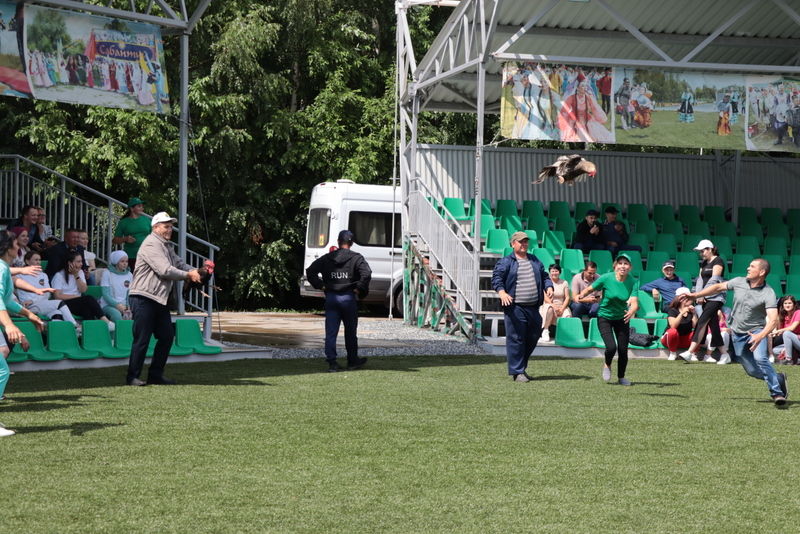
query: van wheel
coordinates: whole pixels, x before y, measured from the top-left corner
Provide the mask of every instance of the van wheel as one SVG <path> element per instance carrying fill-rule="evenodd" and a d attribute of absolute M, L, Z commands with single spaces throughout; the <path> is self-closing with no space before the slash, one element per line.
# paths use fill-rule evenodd
<path fill-rule="evenodd" d="M 402 285 L 400 285 L 394 290 L 393 305 L 393 316 L 397 318 L 403 318 L 403 296 Z"/>

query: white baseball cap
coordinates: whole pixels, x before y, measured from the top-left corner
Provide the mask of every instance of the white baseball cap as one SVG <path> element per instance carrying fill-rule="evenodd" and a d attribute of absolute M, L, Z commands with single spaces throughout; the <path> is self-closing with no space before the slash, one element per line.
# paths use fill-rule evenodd
<path fill-rule="evenodd" d="M 694 249 L 695 251 L 699 251 L 704 249 L 707 248 L 714 248 L 714 245 L 710 240 L 706 239 L 702 239 Z"/>
<path fill-rule="evenodd" d="M 167 222 L 177 223 L 177 219 L 172 217 L 167 213 L 162 211 L 155 214 L 152 219 L 151 224 L 151 228 L 157 224 Z"/>
<path fill-rule="evenodd" d="M 676 297 L 681 295 L 690 293 L 690 292 L 689 288 L 685 287 L 681 287 L 677 289 L 675 293 Z"/>

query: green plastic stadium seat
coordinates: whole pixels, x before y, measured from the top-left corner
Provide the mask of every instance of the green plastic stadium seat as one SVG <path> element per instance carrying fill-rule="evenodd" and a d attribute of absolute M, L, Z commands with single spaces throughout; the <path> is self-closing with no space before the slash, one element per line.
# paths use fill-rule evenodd
<path fill-rule="evenodd" d="M 576 226 L 575 222 L 571 217 L 567 218 L 559 217 L 554 221 L 553 229 L 559 231 L 563 232 L 566 238 L 570 238 L 574 234 L 576 230 Z"/>
<path fill-rule="evenodd" d="M 593 347 L 600 348 L 606 348 L 599 330 L 597 318 L 591 318 L 589 322 L 589 333 L 587 339 L 591 342 Z"/>
<path fill-rule="evenodd" d="M 663 251 L 668 253 L 670 257 L 674 257 L 677 253 L 677 244 L 676 239 L 674 235 L 669 233 L 663 233 L 658 235 L 657 234 L 654 244 L 653 249 Z"/>
<path fill-rule="evenodd" d="M 507 256 L 513 253 L 514 252 L 512 247 L 510 246 L 506 246 L 503 251 L 502 256 Z"/>
<path fill-rule="evenodd" d="M 561 346 L 573 348 L 589 348 L 593 346 L 592 342 L 586 339 L 583 328 L 583 323 L 581 319 L 576 317 L 562 317 L 557 320 L 556 329 L 555 344 Z"/>
<path fill-rule="evenodd" d="M 82 335 L 83 348 L 89 351 L 94 351 L 99 352 L 102 357 L 115 359 L 128 358 L 130 355 L 130 349 L 126 350 L 114 347 L 111 340 L 111 336 L 106 322 L 101 320 L 87 320 L 82 323 L 83 327 L 83 337 Z"/>
<path fill-rule="evenodd" d="M 732 222 L 726 221 L 719 224 L 714 227 L 714 236 L 717 237 L 722 236 L 726 236 L 732 243 L 736 242 L 738 235 L 736 226 Z"/>
<path fill-rule="evenodd" d="M 786 283 L 787 281 L 785 294 L 795 296 L 795 298 L 800 298 L 800 274 L 789 274 L 787 276 Z"/>
<path fill-rule="evenodd" d="M 555 256 L 560 253 L 562 249 L 566 248 L 566 243 L 563 232 L 555 230 L 548 230 L 544 232 L 542 247 L 550 251 L 553 256 Z"/>
<path fill-rule="evenodd" d="M 771 273 L 767 275 L 766 280 L 767 285 L 773 288 L 774 291 L 777 297 L 783 294 L 783 287 L 782 282 L 779 275 L 771 272 Z"/>
<path fill-rule="evenodd" d="M 521 218 L 529 220 L 535 217 L 545 217 L 543 206 L 540 200 L 523 200 L 522 207 Z"/>
<path fill-rule="evenodd" d="M 575 210 L 574 219 L 577 221 L 581 221 L 585 219 L 586 212 L 590 210 L 594 210 L 598 211 L 595 203 L 586 201 L 578 201 L 575 205 Z"/>
<path fill-rule="evenodd" d="M 500 219 L 500 223 L 499 228 L 504 229 L 508 232 L 509 236 L 510 235 L 518 231 L 522 231 L 523 227 L 522 221 L 519 216 L 514 215 L 512 216 L 505 216 Z"/>
<path fill-rule="evenodd" d="M 498 199 L 496 203 L 495 213 L 495 217 L 515 216 L 519 216 L 519 213 L 517 209 L 516 201 L 512 199 Z"/>
<path fill-rule="evenodd" d="M 667 315 L 658 311 L 655 305 L 652 295 L 644 291 L 639 290 L 637 294 L 639 302 L 639 308 L 635 316 L 644 319 L 658 319 L 663 318 Z"/>
<path fill-rule="evenodd" d="M 544 248 L 537 248 L 531 253 L 538 258 L 543 265 L 546 270 L 551 264 L 556 263 L 552 253 L 548 250 Z"/>
<path fill-rule="evenodd" d="M 765 226 L 771 226 L 775 224 L 784 224 L 784 217 L 781 209 L 772 207 L 766 207 L 761 209 L 760 219 L 761 223 Z"/>
<path fill-rule="evenodd" d="M 710 236 L 711 234 L 710 228 L 708 223 L 702 221 L 696 220 L 698 221 L 692 221 L 687 224 L 687 233 L 699 235 L 704 236 Z M 680 221 L 683 222 L 685 225 L 685 221 Z"/>
<path fill-rule="evenodd" d="M 462 221 L 472 219 L 466 213 L 463 200 L 464 199 L 452 197 L 445 197 L 443 200 L 443 206 L 445 210 L 449 212 L 456 221 Z"/>
<path fill-rule="evenodd" d="M 620 254 L 625 254 L 630 257 L 631 263 L 631 274 L 638 279 L 638 277 L 643 270 L 643 266 L 641 254 L 639 251 L 620 251 Z"/>
<path fill-rule="evenodd" d="M 496 227 L 494 216 L 490 215 L 482 215 L 480 219 L 481 223 L 480 234 L 482 240 L 486 240 L 488 232 Z M 474 236 L 474 227 L 470 232 L 470 236 Z"/>
<path fill-rule="evenodd" d="M 782 280 L 785 280 L 787 273 L 785 265 L 785 256 L 781 255 L 771 254 L 763 254 L 761 257 L 770 263 L 770 275 L 777 276 Z"/>
<path fill-rule="evenodd" d="M 102 296 L 102 290 L 101 286 L 93 285 L 87 285 L 87 289 L 84 294 L 92 297 L 99 300 Z"/>
<path fill-rule="evenodd" d="M 635 232 L 630 234 L 629 235 L 628 244 L 637 246 L 641 247 L 642 251 L 645 253 L 649 251 L 651 242 L 646 234 L 642 233 Z"/>
<path fill-rule="evenodd" d="M 668 327 L 668 323 L 666 318 L 661 319 L 657 319 L 654 324 L 653 331 L 653 335 L 658 336 L 658 340 L 656 343 L 656 348 L 663 349 L 667 348 L 661 343 L 661 338 Z"/>
<path fill-rule="evenodd" d="M 684 233 L 683 226 L 681 222 L 676 220 L 670 220 L 664 222 L 661 228 L 659 235 L 668 234 L 672 234 L 674 237 L 676 242 L 682 242 L 683 237 Z"/>
<path fill-rule="evenodd" d="M 560 265 L 564 271 L 574 274 L 583 271 L 585 267 L 583 252 L 578 249 L 563 248 L 560 252 Z M 571 278 L 566 280 L 570 282 Z"/>
<path fill-rule="evenodd" d="M 715 236 L 713 239 L 713 243 L 718 250 L 719 256 L 727 261 L 731 260 L 733 255 L 732 248 L 732 243 L 730 239 L 726 236 Z"/>
<path fill-rule="evenodd" d="M 689 233 L 683 236 L 681 246 L 681 251 L 686 252 L 691 252 L 694 248 L 702 239 L 707 238 L 707 234 L 705 233 L 706 237 L 698 234 Z M 716 244 L 716 239 L 714 239 L 714 243 Z"/>
<path fill-rule="evenodd" d="M 699 207 L 695 205 L 679 205 L 678 210 L 678 219 L 685 225 L 689 225 L 701 222 Z M 700 233 L 705 233 L 707 236 L 707 232 L 697 232 Z"/>
<path fill-rule="evenodd" d="M 632 332 L 634 331 L 641 334 L 651 334 L 646 320 L 641 318 L 633 318 L 630 323 L 630 327 Z M 630 347 L 634 348 L 645 349 L 658 349 L 658 339 L 651 344 L 647 346 L 642 346 L 631 343 Z"/>
<path fill-rule="evenodd" d="M 742 253 L 737 252 L 733 256 L 732 263 L 730 279 L 736 276 L 744 276 L 749 265 L 756 256 L 754 254 Z"/>
<path fill-rule="evenodd" d="M 799 236 L 792 238 L 790 249 L 790 255 L 800 255 L 800 236 Z"/>
<path fill-rule="evenodd" d="M 595 262 L 597 265 L 597 274 L 603 274 L 612 270 L 612 266 L 613 260 L 610 251 L 606 250 L 590 250 L 588 259 Z"/>
<path fill-rule="evenodd" d="M 738 224 L 740 228 L 744 225 L 760 225 L 756 212 L 755 208 L 751 207 L 744 206 L 740 206 L 737 211 L 738 215 Z"/>
<path fill-rule="evenodd" d="M 676 276 L 682 280 L 688 287 L 693 288 L 693 280 L 697 278 L 698 270 L 693 271 L 695 272 L 683 271 L 676 271 Z"/>
<path fill-rule="evenodd" d="M 544 237 L 544 232 L 549 231 L 550 227 L 548 219 L 545 217 L 540 217 L 536 216 L 538 217 L 529 218 L 527 224 L 527 229 L 535 230 L 541 241 Z"/>
<path fill-rule="evenodd" d="M 736 251 L 737 254 L 749 254 L 755 256 L 759 256 L 761 253 L 759 242 L 756 236 L 748 235 L 742 235 L 737 238 Z"/>
<path fill-rule="evenodd" d="M 547 216 L 550 221 L 554 221 L 559 218 L 566 219 L 571 219 L 572 217 L 570 207 L 568 202 L 564 201 L 550 201 L 548 209 Z"/>
<path fill-rule="evenodd" d="M 686 271 L 694 273 L 698 273 L 700 262 L 699 256 L 697 252 L 692 251 L 690 252 L 681 252 L 676 255 L 676 271 Z"/>
<path fill-rule="evenodd" d="M 529 230 L 524 230 L 529 239 L 528 252 L 531 253 L 536 248 L 538 248 L 538 239 L 537 232 L 534 230 L 527 229 Z"/>
<path fill-rule="evenodd" d="M 186 348 L 191 348 L 195 353 L 205 355 L 212 355 L 220 353 L 222 349 L 221 347 L 205 344 L 199 324 L 195 319 L 179 319 L 175 321 L 176 331 L 176 345 Z"/>
<path fill-rule="evenodd" d="M 644 285 L 657 279 L 662 277 L 663 273 L 659 270 L 646 270 L 641 273 L 639 280 L 639 284 Z"/>
<path fill-rule="evenodd" d="M 497 254 L 501 254 L 506 247 L 509 246 L 510 238 L 508 231 L 504 229 L 491 229 L 488 233 L 485 245 L 484 246 L 484 252 Z"/>
<path fill-rule="evenodd" d="M 715 227 L 725 222 L 726 222 L 725 209 L 721 206 L 708 206 L 704 208 L 703 219 L 711 225 Z"/>
<path fill-rule="evenodd" d="M 632 203 L 628 205 L 626 214 L 629 221 L 634 224 L 638 224 L 642 222 L 650 220 L 648 207 L 646 205 L 639 203 Z"/>
<path fill-rule="evenodd" d="M 647 248 L 649 249 L 649 243 L 653 243 L 658 232 L 656 225 L 652 220 L 648 220 L 636 224 L 636 233 L 643 234 L 647 236 L 648 244 Z"/>
<path fill-rule="evenodd" d="M 786 222 L 795 237 L 800 236 L 800 208 L 791 208 L 787 211 L 786 218 Z"/>
<path fill-rule="evenodd" d="M 495 215 L 492 209 L 491 204 L 489 200 L 484 197 L 481 202 L 481 214 L 490 214 Z M 469 209 L 467 215 L 472 219 L 475 215 L 475 199 L 471 197 L 469 204 Z"/>
<path fill-rule="evenodd" d="M 127 351 L 130 355 L 133 339 L 133 333 L 132 329 L 133 325 L 133 320 L 119 320 L 115 322 L 114 342 L 114 346 L 118 349 Z"/>
<path fill-rule="evenodd" d="M 674 209 L 672 205 L 662 204 L 655 204 L 653 207 L 653 213 L 652 220 L 658 225 L 662 226 L 669 221 L 675 220 Z"/>
<path fill-rule="evenodd" d="M 790 228 L 786 224 L 780 223 L 775 223 L 771 225 L 766 227 L 766 237 L 779 237 L 785 239 L 788 243 L 791 239 L 791 235 Z"/>
<path fill-rule="evenodd" d="M 64 353 L 68 359 L 83 360 L 94 359 L 100 356 L 100 352 L 95 350 L 86 350 L 80 347 L 74 325 L 72 323 L 64 321 L 52 321 L 48 327 L 48 349 L 54 352 Z"/>
<path fill-rule="evenodd" d="M 45 347 L 41 333 L 37 330 L 34 324 L 27 320 L 23 321 L 15 322 L 15 324 L 26 337 L 30 345 L 28 351 L 23 351 L 21 344 L 16 344 L 10 353 L 7 362 L 15 362 L 24 361 L 29 359 L 35 361 L 56 361 L 64 358 L 63 352 L 51 351 Z M 54 321 L 47 324 L 51 325 L 59 321 Z"/>
<path fill-rule="evenodd" d="M 761 223 L 755 222 L 757 223 L 748 223 L 740 224 L 739 227 L 740 238 L 746 236 L 750 236 L 754 237 L 757 241 L 760 246 L 764 242 L 764 233 L 763 229 L 760 224 Z"/>
<path fill-rule="evenodd" d="M 788 274 L 790 275 L 795 274 L 800 275 L 800 255 L 794 254 L 789 257 L 789 263 Z"/>

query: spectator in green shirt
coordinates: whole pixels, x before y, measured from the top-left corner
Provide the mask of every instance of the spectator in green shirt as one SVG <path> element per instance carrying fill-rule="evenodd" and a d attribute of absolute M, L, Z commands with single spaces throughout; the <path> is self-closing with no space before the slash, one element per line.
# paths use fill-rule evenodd
<path fill-rule="evenodd" d="M 592 292 L 602 290 L 603 295 L 598 312 L 598 327 L 605 345 L 605 361 L 602 373 L 603 378 L 607 383 L 611 377 L 611 371 L 610 366 L 616 353 L 618 357 L 618 376 L 620 385 L 628 386 L 632 384 L 625 376 L 628 358 L 627 353 L 630 330 L 629 322 L 635 315 L 639 307 L 636 292 L 639 288 L 639 283 L 630 275 L 631 261 L 627 254 L 620 252 L 613 264 L 613 272 L 602 275 L 589 286 L 580 292 L 576 299 L 582 299 Z"/>
<path fill-rule="evenodd" d="M 129 257 L 129 269 L 133 272 L 138 251 L 144 239 L 150 234 L 151 230 L 150 218 L 144 215 L 143 201 L 137 197 L 133 197 L 128 202 L 128 209 L 119 222 L 115 230 L 113 241 L 115 245 L 123 244 L 123 249 Z"/>

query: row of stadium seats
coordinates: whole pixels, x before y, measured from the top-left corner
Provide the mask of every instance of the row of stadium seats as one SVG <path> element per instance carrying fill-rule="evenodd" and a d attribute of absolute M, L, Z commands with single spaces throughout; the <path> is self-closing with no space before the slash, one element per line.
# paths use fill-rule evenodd
<path fill-rule="evenodd" d="M 606 348 L 600 334 L 596 317 L 589 320 L 588 335 L 584 332 L 583 320 L 575 317 L 565 318 L 558 318 L 556 329 L 555 344 L 561 346 L 573 348 Z M 654 323 L 652 333 L 646 320 L 642 318 L 633 318 L 630 322 L 631 329 L 638 333 L 656 335 L 658 339 L 648 346 L 641 346 L 632 344 L 628 345 L 635 349 L 665 349 L 660 340 L 668 325 L 666 318 L 657 319 Z"/>
<path fill-rule="evenodd" d="M 83 332 L 80 344 L 74 324 L 64 321 L 51 321 L 47 323 L 47 342 L 30 321 L 15 319 L 15 323 L 26 336 L 30 344 L 29 350 L 25 351 L 20 344 L 15 345 L 8 358 L 7 362 L 38 361 L 55 361 L 64 359 L 85 360 L 100 358 L 129 358 L 133 339 L 133 320 L 117 320 L 113 343 L 106 322 L 101 320 L 87 320 L 82 323 Z M 214 355 L 221 352 L 221 347 L 205 344 L 198 322 L 193 319 L 179 319 L 175 321 L 176 336 L 170 351 L 170 356 L 183 356 L 191 354 Z M 147 355 L 152 356 L 156 341 L 152 336 Z"/>

